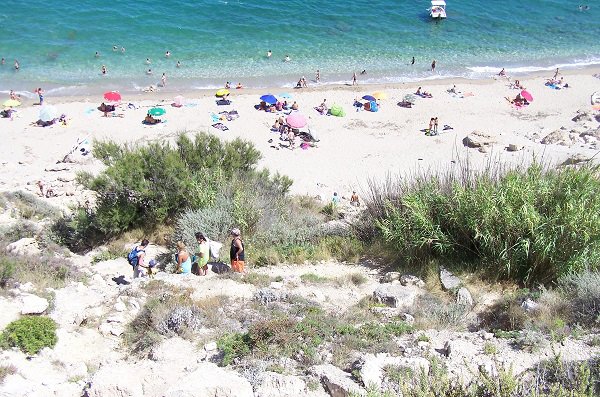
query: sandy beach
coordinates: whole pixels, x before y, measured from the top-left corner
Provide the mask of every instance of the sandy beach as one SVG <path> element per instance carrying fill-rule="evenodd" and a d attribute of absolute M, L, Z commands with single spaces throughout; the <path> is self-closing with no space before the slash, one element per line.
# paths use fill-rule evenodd
<path fill-rule="evenodd" d="M 105 118 L 97 108 L 104 99 L 100 96 L 78 97 L 46 97 L 45 101 L 67 116 L 67 126 L 55 125 L 44 128 L 30 125 L 37 120 L 40 109 L 35 100 L 25 98 L 12 119 L 0 118 L 0 138 L 2 142 L 0 189 L 36 191 L 35 181 L 43 180 L 60 188 L 79 170 L 97 171 L 102 168 L 97 161 L 67 165 L 63 171 L 47 171 L 66 155 L 79 140 L 112 140 L 122 143 L 142 144 L 149 141 L 171 141 L 179 133 L 208 132 L 226 140 L 240 138 L 252 141 L 264 156 L 258 165 L 293 178 L 292 192 L 329 198 L 335 191 L 348 198 L 352 190 L 363 191 L 369 178 L 383 179 L 386 175 L 426 169 L 444 169 L 467 157 L 476 167 L 494 161 L 510 164 L 530 161 L 533 157 L 557 164 L 576 154 L 592 159 L 599 147 L 596 138 L 576 139 L 568 144 L 541 144 L 541 140 L 550 133 L 561 128 L 578 133 L 598 128 L 598 122 L 592 118 L 576 122 L 571 120 L 581 109 L 594 114 L 589 95 L 600 90 L 599 67 L 560 72 L 570 87 L 555 91 L 544 84 L 553 73 L 520 78 L 522 84 L 534 97 L 533 103 L 520 109 L 515 108 L 504 97 L 514 98 L 521 90 L 510 88 L 507 80 L 499 77 L 482 80 L 437 80 L 411 84 L 319 86 L 309 83 L 309 88 L 289 90 L 310 128 L 320 140 L 313 148 L 290 150 L 279 146 L 279 134 L 269 129 L 280 115 L 254 110 L 261 94 L 281 94 L 285 89 L 257 90 L 231 90 L 232 105 L 217 106 L 213 92 L 172 92 L 167 89 L 153 93 L 123 94 L 123 100 L 114 117 Z M 352 106 L 354 99 L 383 90 L 389 97 L 381 101 L 379 112 L 358 111 Z M 495 143 L 483 152 L 464 146 L 463 139 L 475 130 L 490 135 Z M 141 124 L 147 110 L 156 105 L 164 107 L 167 113 L 160 118 L 166 122 L 152 126 Z M 211 126 L 214 122 L 211 116 L 226 110 L 236 110 L 240 117 L 231 121 L 222 121 L 229 129 L 223 132 Z M 313 109 L 324 100 L 330 105 L 339 104 L 345 109 L 346 117 L 323 116 Z M 407 94 L 414 93 L 419 85 L 434 98 L 418 98 L 411 109 L 396 105 Z M 424 132 L 431 117 L 438 117 L 440 135 L 427 137 Z M 184 95 L 184 106 L 178 108 L 170 106 L 175 95 Z M 446 91 L 454 85 L 461 95 L 452 95 Z M 513 144 L 522 150 L 510 151 L 505 149 Z M 48 199 L 62 204 L 63 198 Z M 442 130 L 447 125 L 453 129 Z"/>

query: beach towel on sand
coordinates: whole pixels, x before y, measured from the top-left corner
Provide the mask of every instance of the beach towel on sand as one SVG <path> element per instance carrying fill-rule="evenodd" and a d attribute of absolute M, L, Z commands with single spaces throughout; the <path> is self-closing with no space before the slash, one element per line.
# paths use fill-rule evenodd
<path fill-rule="evenodd" d="M 213 127 L 222 131 L 226 131 L 230 129 L 222 123 L 214 123 L 216 124 L 212 124 L 212 128 Z"/>

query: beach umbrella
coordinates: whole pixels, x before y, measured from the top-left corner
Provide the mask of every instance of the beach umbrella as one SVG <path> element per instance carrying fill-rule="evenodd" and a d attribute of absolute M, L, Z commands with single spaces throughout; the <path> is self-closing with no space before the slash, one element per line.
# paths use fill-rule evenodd
<path fill-rule="evenodd" d="M 375 101 L 376 99 L 376 98 L 370 95 L 365 95 L 361 98 L 368 101 Z"/>
<path fill-rule="evenodd" d="M 227 89 L 222 88 L 224 89 L 219 89 L 215 94 L 215 96 L 219 97 L 223 97 L 229 95 L 230 93 L 231 92 Z"/>
<path fill-rule="evenodd" d="M 286 92 L 284 93 L 279 94 L 279 97 L 285 99 L 291 99 L 293 98 L 292 95 Z"/>
<path fill-rule="evenodd" d="M 104 94 L 104 99 L 111 102 L 120 102 L 121 100 L 121 95 L 119 92 L 115 91 L 110 91 L 105 93 Z"/>
<path fill-rule="evenodd" d="M 270 94 L 266 94 L 262 96 L 261 95 L 260 100 L 263 101 L 269 104 L 274 104 L 278 101 L 276 97 L 274 95 Z"/>
<path fill-rule="evenodd" d="M 415 95 L 411 94 L 406 94 L 403 99 L 406 102 L 413 103 L 414 105 L 416 99 Z"/>
<path fill-rule="evenodd" d="M 373 93 L 373 97 L 380 100 L 387 99 L 388 97 L 388 95 L 384 92 L 380 91 L 376 91 L 378 92 Z"/>
<path fill-rule="evenodd" d="M 151 108 L 148 112 L 151 116 L 161 116 L 165 114 L 166 112 L 167 111 L 163 108 L 157 107 L 153 107 L 155 108 Z"/>
<path fill-rule="evenodd" d="M 528 91 L 524 90 L 522 90 L 521 93 L 520 93 L 523 98 L 529 102 L 531 102 L 533 101 L 533 97 L 532 96 Z"/>
<path fill-rule="evenodd" d="M 307 125 L 307 121 L 305 117 L 302 114 L 298 113 L 292 113 L 286 117 L 286 123 L 292 128 L 302 128 L 306 126 Z"/>
<path fill-rule="evenodd" d="M 6 100 L 3 104 L 4 107 L 17 107 L 21 105 L 21 102 L 17 100 L 13 99 L 8 99 L 10 100 Z"/>
<path fill-rule="evenodd" d="M 46 122 L 49 121 L 56 119 L 59 116 L 58 111 L 54 106 L 50 105 L 43 105 L 40 109 L 39 115 L 39 119 Z"/>

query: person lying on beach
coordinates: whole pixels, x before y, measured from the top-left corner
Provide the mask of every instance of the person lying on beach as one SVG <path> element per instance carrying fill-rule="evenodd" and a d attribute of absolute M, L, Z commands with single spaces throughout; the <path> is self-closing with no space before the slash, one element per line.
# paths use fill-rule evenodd
<path fill-rule="evenodd" d="M 322 115 L 327 113 L 328 109 L 326 105 L 326 99 L 324 99 L 322 103 L 319 106 L 315 107 L 315 111 L 316 109 Z"/>
<path fill-rule="evenodd" d="M 448 93 L 455 94 L 459 93 L 459 91 L 457 91 L 456 86 L 457 85 L 453 85 L 453 87 L 447 90 Z"/>
<path fill-rule="evenodd" d="M 97 109 L 104 113 L 104 117 L 107 117 L 107 114 L 110 112 L 114 112 L 116 109 L 114 105 L 108 105 L 103 102 Z"/>
<path fill-rule="evenodd" d="M 417 92 L 416 90 L 415 95 L 417 95 L 423 98 L 432 98 L 432 94 L 427 92 L 423 90 L 422 92 L 421 88 L 423 87 L 418 87 Z"/>
<path fill-rule="evenodd" d="M 505 77 L 506 77 L 506 75 L 505 68 L 501 68 L 503 69 L 498 73 L 498 76 Z"/>
<path fill-rule="evenodd" d="M 148 113 L 145 118 L 143 122 L 145 124 L 152 125 L 157 124 L 162 122 L 160 121 L 162 120 L 153 118 L 151 114 L 149 113 Z"/>
<path fill-rule="evenodd" d="M 10 109 L 5 109 L 1 111 L 0 112 L 0 116 L 3 118 L 11 118 L 12 115 L 14 111 L 16 110 L 8 108 Z"/>

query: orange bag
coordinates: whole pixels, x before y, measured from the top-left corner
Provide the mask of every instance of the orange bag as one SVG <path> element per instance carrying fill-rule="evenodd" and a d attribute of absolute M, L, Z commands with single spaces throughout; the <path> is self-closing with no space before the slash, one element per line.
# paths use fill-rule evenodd
<path fill-rule="evenodd" d="M 232 270 L 235 272 L 242 273 L 244 272 L 245 263 L 244 261 L 234 260 L 231 263 Z"/>

